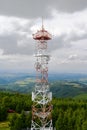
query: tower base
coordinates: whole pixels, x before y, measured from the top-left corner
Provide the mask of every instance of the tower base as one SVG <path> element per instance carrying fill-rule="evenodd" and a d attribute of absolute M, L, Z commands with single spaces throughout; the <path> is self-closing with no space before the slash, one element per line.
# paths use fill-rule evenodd
<path fill-rule="evenodd" d="M 37 124 L 37 123 L 32 120 L 31 130 L 53 130 L 52 124 L 52 120 L 51 120 L 46 124 L 49 124 L 49 126 L 46 126 L 46 125 L 42 127 Z"/>
<path fill-rule="evenodd" d="M 47 128 L 31 128 L 31 130 L 53 130 L 53 127 L 49 127 Z"/>

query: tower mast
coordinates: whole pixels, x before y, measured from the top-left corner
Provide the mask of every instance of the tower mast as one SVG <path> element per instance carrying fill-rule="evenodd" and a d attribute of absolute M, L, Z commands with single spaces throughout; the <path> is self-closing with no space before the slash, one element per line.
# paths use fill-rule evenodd
<path fill-rule="evenodd" d="M 36 51 L 35 55 L 36 59 L 35 65 L 36 73 L 36 77 L 35 88 L 33 92 L 32 93 L 32 99 L 33 103 L 32 108 L 32 119 L 31 130 L 51 130 L 53 129 L 52 124 L 52 115 L 51 117 L 52 111 L 52 106 L 51 102 L 52 98 L 52 91 L 51 93 L 49 89 L 48 76 L 48 62 L 50 57 L 47 53 L 47 41 L 52 39 L 52 35 L 47 31 L 44 29 L 43 22 L 43 18 L 42 20 L 42 26 L 41 30 L 37 31 L 34 35 L 33 33 L 33 39 L 37 41 L 36 44 Z"/>

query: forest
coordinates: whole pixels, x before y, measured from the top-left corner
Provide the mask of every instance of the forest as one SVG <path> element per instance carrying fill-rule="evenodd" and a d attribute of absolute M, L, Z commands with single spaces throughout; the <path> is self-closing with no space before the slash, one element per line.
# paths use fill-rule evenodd
<path fill-rule="evenodd" d="M 0 125 L 0 130 L 19 130 L 26 129 L 31 127 L 31 105 L 32 107 L 31 95 L 29 94 L 10 93 L 5 92 L 0 92 L 0 124 L 2 124 L 7 122 L 8 124 L 6 129 L 4 126 Z M 53 108 L 52 114 L 53 126 L 57 130 L 87 130 L 87 100 L 83 99 L 65 98 L 53 98 L 52 102 Z"/>

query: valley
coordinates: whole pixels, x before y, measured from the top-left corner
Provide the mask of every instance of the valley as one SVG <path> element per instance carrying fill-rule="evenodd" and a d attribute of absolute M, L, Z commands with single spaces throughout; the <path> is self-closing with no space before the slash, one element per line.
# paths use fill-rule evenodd
<path fill-rule="evenodd" d="M 68 97 L 74 97 L 78 95 L 85 94 L 87 93 L 87 75 L 85 74 L 50 74 L 49 77 L 50 92 L 51 90 L 53 94 L 53 97 L 57 97 L 61 98 Z M 9 74 L 3 73 L 5 74 L 0 75 L 0 91 L 19 93 L 28 93 L 30 94 L 34 88 L 35 82 L 35 75 L 31 74 L 19 73 L 13 73 Z"/>

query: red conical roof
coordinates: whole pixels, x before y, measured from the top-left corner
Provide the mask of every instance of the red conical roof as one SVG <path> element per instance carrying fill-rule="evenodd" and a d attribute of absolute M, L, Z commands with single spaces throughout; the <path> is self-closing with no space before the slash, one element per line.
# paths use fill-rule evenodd
<path fill-rule="evenodd" d="M 33 35 L 33 39 L 38 40 L 50 40 L 52 37 L 53 36 L 42 27 L 42 29 L 38 31 L 34 34 Z"/>

